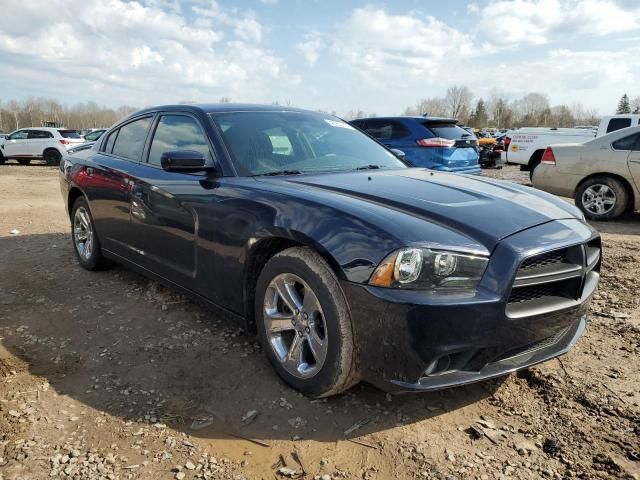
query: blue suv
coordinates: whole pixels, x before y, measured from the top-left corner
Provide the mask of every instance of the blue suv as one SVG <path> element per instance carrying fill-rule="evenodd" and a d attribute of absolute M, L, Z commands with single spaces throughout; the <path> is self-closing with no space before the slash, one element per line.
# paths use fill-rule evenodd
<path fill-rule="evenodd" d="M 367 118 L 354 120 L 350 123 L 368 134 L 389 148 L 397 149 L 405 152 L 405 160 L 415 167 L 424 167 L 441 171 L 472 174 L 480 174 L 478 145 L 476 137 L 459 126 L 456 119 L 422 116 L 414 117 L 383 117 Z"/>

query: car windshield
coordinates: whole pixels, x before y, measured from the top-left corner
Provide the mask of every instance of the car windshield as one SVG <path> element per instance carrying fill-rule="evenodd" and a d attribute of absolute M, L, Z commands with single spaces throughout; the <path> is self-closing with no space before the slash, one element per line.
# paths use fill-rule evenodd
<path fill-rule="evenodd" d="M 376 142 L 341 120 L 320 114 L 301 112 L 234 112 L 214 114 L 212 118 L 219 129 L 240 176 L 262 175 L 291 174 L 318 172 L 343 171 L 362 169 L 376 169 L 407 168 L 405 164 L 394 155 Z"/>
<path fill-rule="evenodd" d="M 58 131 L 63 138 L 80 139 L 82 138 L 79 133 L 75 130 L 58 130 Z"/>

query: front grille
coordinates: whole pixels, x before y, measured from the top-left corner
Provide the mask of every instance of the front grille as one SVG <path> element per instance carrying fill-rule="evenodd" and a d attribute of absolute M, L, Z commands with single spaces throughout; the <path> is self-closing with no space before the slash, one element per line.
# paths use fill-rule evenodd
<path fill-rule="evenodd" d="M 534 256 L 525 260 L 520 267 L 519 272 L 525 272 L 547 267 L 553 265 L 564 263 L 566 258 L 566 249 L 549 252 Z"/>
<path fill-rule="evenodd" d="M 518 288 L 513 289 L 509 299 L 509 303 L 518 303 L 525 302 L 544 297 L 553 295 L 555 286 L 552 282 L 548 284 L 535 285 Z"/>
<path fill-rule="evenodd" d="M 578 245 L 537 254 L 523 260 L 516 275 L 508 301 L 506 309 L 507 316 L 520 317 L 538 314 L 567 307 L 580 298 L 585 279 L 591 270 L 599 270 L 599 262 L 600 249 L 599 238 L 582 245 Z"/>
<path fill-rule="evenodd" d="M 566 327 L 555 334 L 537 342 L 507 351 L 492 361 L 496 362 L 522 355 L 523 355 L 549 347 L 558 342 L 566 333 L 569 327 Z"/>

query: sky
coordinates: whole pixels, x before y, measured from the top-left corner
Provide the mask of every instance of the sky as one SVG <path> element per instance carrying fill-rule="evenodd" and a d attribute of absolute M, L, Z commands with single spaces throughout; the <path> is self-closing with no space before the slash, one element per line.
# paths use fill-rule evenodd
<path fill-rule="evenodd" d="M 346 0 L 189 0 L 1 0 L 0 15 L 0 101 L 42 96 L 70 104 L 91 101 L 114 108 L 121 105 L 145 106 L 185 101 L 214 102 L 225 96 L 235 102 L 270 103 L 275 101 L 299 107 L 344 113 L 355 108 L 380 115 L 398 114 L 422 98 L 444 95 L 449 85 L 467 85 L 476 99 L 499 93 L 512 100 L 532 91 L 546 94 L 552 104 L 580 102 L 604 115 L 613 112 L 622 93 L 640 97 L 640 0 L 447 0 L 407 0 L 359 2 Z"/>

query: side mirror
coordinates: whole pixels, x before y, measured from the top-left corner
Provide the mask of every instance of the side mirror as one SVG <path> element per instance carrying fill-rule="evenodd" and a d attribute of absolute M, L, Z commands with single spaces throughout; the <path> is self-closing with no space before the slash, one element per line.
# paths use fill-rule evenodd
<path fill-rule="evenodd" d="M 391 152 L 397 157 L 402 160 L 405 160 L 406 155 L 404 154 L 406 153 L 401 150 L 397 149 L 391 149 Z"/>
<path fill-rule="evenodd" d="M 205 157 L 201 152 L 190 150 L 174 150 L 164 152 L 161 156 L 161 166 L 165 171 L 184 172 L 194 172 L 207 170 Z"/>

